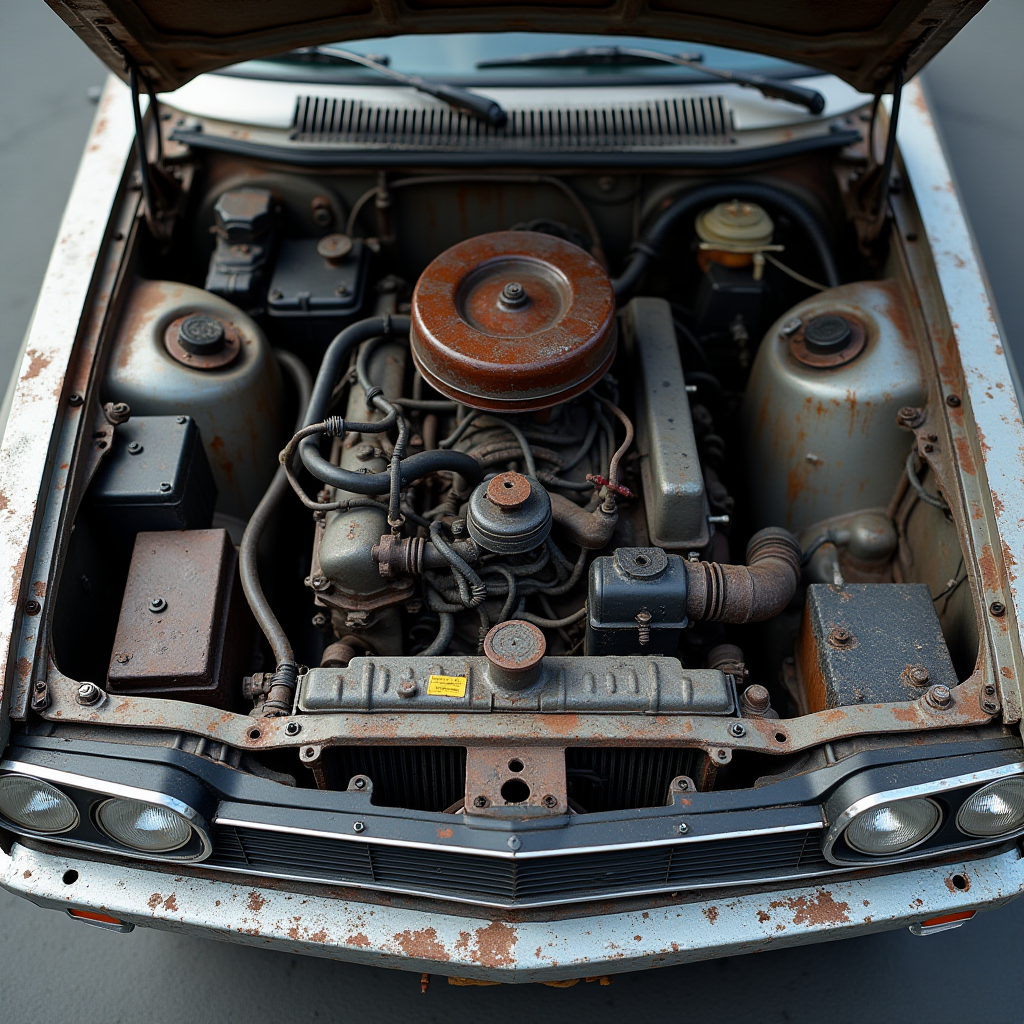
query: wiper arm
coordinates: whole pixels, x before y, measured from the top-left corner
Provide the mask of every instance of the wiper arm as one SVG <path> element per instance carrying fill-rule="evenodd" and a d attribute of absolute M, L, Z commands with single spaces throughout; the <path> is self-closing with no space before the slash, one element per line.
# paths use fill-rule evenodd
<path fill-rule="evenodd" d="M 293 52 L 294 56 L 301 58 L 308 55 L 360 65 L 380 73 L 395 81 L 441 100 L 456 109 L 497 128 L 503 127 L 508 119 L 506 111 L 495 101 L 463 89 L 396 71 L 380 61 L 349 50 L 332 46 L 318 46 Z"/>
<path fill-rule="evenodd" d="M 704 65 L 701 55 L 681 54 L 672 55 L 651 50 L 613 46 L 598 46 L 520 55 L 477 62 L 476 68 L 493 68 L 543 66 L 558 67 L 615 65 L 622 66 L 638 66 L 650 64 L 668 64 L 687 67 L 735 84 L 756 89 L 768 98 L 783 100 L 804 107 L 814 114 L 819 114 L 825 109 L 825 99 L 820 92 L 762 76 L 724 70 Z"/>

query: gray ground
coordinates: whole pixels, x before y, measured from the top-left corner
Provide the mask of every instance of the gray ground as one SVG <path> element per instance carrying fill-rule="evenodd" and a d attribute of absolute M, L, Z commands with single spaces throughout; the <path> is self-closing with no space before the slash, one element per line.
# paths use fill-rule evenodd
<path fill-rule="evenodd" d="M 427 996 L 420 996 L 418 977 L 140 930 L 125 938 L 85 927 L 0 891 L 0 1021 L 9 1024 L 167 1022 L 177 1019 L 200 1022 L 419 1021 L 529 1020 L 535 1024 L 575 1019 L 596 1023 L 636 1019 L 768 1024 L 772 1022 L 999 1024 L 1024 1020 L 1024 900 L 983 916 L 960 930 L 922 940 L 902 932 L 617 977 L 611 988 L 585 984 L 565 991 L 538 987 L 452 988 L 436 978 Z M 105 79 L 99 63 L 40 0 L 1 0 L 0 22 L 0 382 L 8 376 L 29 318 L 93 110 L 86 91 Z M 1024 158 L 1024 66 L 1017 51 L 1024 36 L 1024 5 L 1017 0 L 994 0 L 928 72 L 927 80 L 1012 347 L 1024 368 L 1024 203 L 1018 185 Z"/>

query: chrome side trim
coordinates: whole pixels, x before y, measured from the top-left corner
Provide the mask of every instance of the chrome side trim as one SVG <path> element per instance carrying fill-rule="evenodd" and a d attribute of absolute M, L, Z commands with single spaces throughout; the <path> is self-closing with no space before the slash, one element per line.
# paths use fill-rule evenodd
<path fill-rule="evenodd" d="M 828 861 L 839 866 L 861 866 L 895 864 L 936 855 L 936 850 L 920 851 L 919 847 L 938 831 L 945 822 L 941 817 L 934 829 L 910 849 L 918 849 L 918 853 L 908 857 L 905 853 L 887 857 L 872 858 L 868 861 L 849 861 L 838 858 L 833 852 L 834 846 L 850 822 L 860 813 L 882 804 L 915 797 L 929 797 L 1010 777 L 1024 774 L 1024 763 L 1017 763 L 935 781 L 881 792 L 862 798 L 846 807 L 830 826 L 824 840 L 822 851 Z M 957 851 L 1004 841 L 1024 833 L 1023 828 L 999 837 L 986 837 L 984 841 L 963 846 L 957 845 Z"/>
<path fill-rule="evenodd" d="M 811 821 L 770 828 L 743 830 L 683 838 L 618 844 L 609 844 L 543 851 L 511 852 L 375 837 L 368 837 L 363 834 L 348 835 L 343 833 L 227 818 L 215 817 L 214 824 L 368 844 L 430 850 L 441 852 L 473 855 L 519 861 L 532 858 L 565 856 L 666 846 L 682 846 L 696 843 L 760 835 L 779 834 L 801 830 L 824 829 L 824 822 L 817 814 Z"/>
<path fill-rule="evenodd" d="M 175 863 L 193 863 L 207 859 L 213 849 L 209 834 L 209 827 L 202 815 L 188 804 L 159 792 L 102 780 L 65 771 L 12 760 L 3 760 L 0 764 L 0 773 L 7 772 L 40 779 L 57 784 L 62 784 L 104 796 L 136 800 L 162 806 L 185 818 L 200 838 L 202 849 L 199 856 L 189 857 L 149 854 L 119 844 L 116 848 L 93 842 L 60 838 L 60 843 L 82 848 L 116 853 L 137 858 Z M 4 820 L 5 827 L 19 834 L 45 840 L 54 835 L 31 831 Z"/>

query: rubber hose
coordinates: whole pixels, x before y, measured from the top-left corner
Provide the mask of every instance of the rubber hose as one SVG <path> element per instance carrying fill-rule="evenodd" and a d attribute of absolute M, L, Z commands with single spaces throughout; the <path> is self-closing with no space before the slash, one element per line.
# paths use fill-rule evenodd
<path fill-rule="evenodd" d="M 696 621 L 719 621 L 739 624 L 766 620 L 775 616 L 787 607 L 795 594 L 801 573 L 801 548 L 792 534 L 781 528 L 769 527 L 754 534 L 747 546 L 745 566 L 708 562 L 685 562 L 687 578 L 687 616 Z"/>
<path fill-rule="evenodd" d="M 271 710 L 280 710 L 286 699 L 285 689 L 293 693 L 297 672 L 292 645 L 268 602 L 259 579 L 257 562 L 259 539 L 280 501 L 290 488 L 284 468 L 279 467 L 263 497 L 252 514 L 244 532 L 239 551 L 239 572 L 244 594 L 255 618 L 271 647 L 277 667 L 265 707 L 269 705 Z M 310 398 L 312 386 L 310 374 L 303 363 L 290 353 L 278 351 L 276 355 L 281 365 L 292 378 L 297 393 L 299 416 L 296 428 L 300 427 Z M 290 699 L 286 711 L 290 711 Z"/>
<path fill-rule="evenodd" d="M 620 302 L 630 295 L 653 258 L 660 257 L 659 247 L 679 220 L 707 205 L 739 198 L 769 205 L 790 217 L 799 224 L 816 251 L 828 287 L 836 287 L 841 283 L 832 250 L 817 219 L 801 201 L 779 189 L 762 183 L 737 181 L 710 184 L 696 188 L 684 194 L 659 216 L 641 238 L 621 276 L 612 281 L 615 296 Z"/>
<path fill-rule="evenodd" d="M 333 339 L 326 352 L 315 381 L 302 426 L 308 426 L 322 421 L 326 415 L 335 384 L 353 347 L 367 340 L 391 333 L 403 335 L 409 332 L 410 319 L 406 314 L 387 317 L 375 316 L 350 325 Z M 321 482 L 348 492 L 366 495 L 386 493 L 391 491 L 391 472 L 360 474 L 333 465 L 320 454 L 316 437 L 309 437 L 301 443 L 299 449 L 301 459 L 307 470 Z M 435 471 L 446 470 L 459 474 L 474 485 L 483 479 L 483 469 L 476 460 L 462 452 L 434 450 L 420 453 L 402 460 L 400 486 L 404 487 L 412 481 Z"/>

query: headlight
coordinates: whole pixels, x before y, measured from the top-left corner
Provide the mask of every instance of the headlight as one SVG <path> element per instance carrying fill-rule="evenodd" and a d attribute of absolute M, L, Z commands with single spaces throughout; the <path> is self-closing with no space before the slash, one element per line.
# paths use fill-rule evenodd
<path fill-rule="evenodd" d="M 941 813 L 936 803 L 924 798 L 908 798 L 878 805 L 862 812 L 854 818 L 844 832 L 845 840 L 851 848 L 861 853 L 876 856 L 894 855 L 909 849 L 928 838 L 940 825 Z"/>
<path fill-rule="evenodd" d="M 79 813 L 73 801 L 56 787 L 46 782 L 28 776 L 11 774 L 0 777 L 0 813 L 12 822 L 26 829 L 43 833 L 61 833 L 73 828 L 79 823 Z"/>
<path fill-rule="evenodd" d="M 1017 830 L 1024 824 L 1024 778 L 1016 777 L 996 781 L 974 793 L 961 807 L 955 823 L 961 832 L 974 836 L 985 837 L 994 837 Z"/>
<path fill-rule="evenodd" d="M 113 798 L 102 803 L 96 811 L 96 820 L 105 833 L 121 844 L 146 853 L 164 853 L 178 849 L 187 844 L 192 836 L 192 825 L 180 815 L 164 807 L 132 799 Z"/>

